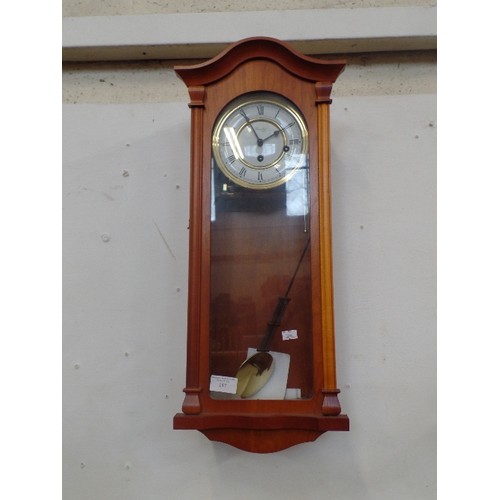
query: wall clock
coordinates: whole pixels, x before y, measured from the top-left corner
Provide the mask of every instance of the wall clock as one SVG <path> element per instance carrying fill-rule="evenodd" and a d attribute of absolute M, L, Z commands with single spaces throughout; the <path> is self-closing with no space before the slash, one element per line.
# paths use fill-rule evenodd
<path fill-rule="evenodd" d="M 218 56 L 200 65 L 174 67 L 187 86 L 191 101 L 191 180 L 187 357 L 185 397 L 181 412 L 174 416 L 174 429 L 198 429 L 211 440 L 221 441 L 246 451 L 262 453 L 275 452 L 303 442 L 313 441 L 326 431 L 349 430 L 348 416 L 341 414 L 336 377 L 333 305 L 330 197 L 330 147 L 329 108 L 332 85 L 345 66 L 344 61 L 324 61 L 299 54 L 286 44 L 275 39 L 261 37 L 242 40 L 230 46 Z"/>

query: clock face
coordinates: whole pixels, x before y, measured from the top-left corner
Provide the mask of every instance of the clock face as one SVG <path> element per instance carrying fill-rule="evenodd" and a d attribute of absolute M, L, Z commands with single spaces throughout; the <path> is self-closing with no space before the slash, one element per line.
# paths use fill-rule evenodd
<path fill-rule="evenodd" d="M 291 178 L 306 161 L 308 142 L 308 134 L 305 122 L 297 108 L 288 100 L 277 94 L 266 92 L 247 94 L 230 103 L 223 111 L 216 122 L 212 138 L 213 155 L 216 163 L 225 175 L 237 184 L 247 188 L 262 189 L 278 186 Z"/>

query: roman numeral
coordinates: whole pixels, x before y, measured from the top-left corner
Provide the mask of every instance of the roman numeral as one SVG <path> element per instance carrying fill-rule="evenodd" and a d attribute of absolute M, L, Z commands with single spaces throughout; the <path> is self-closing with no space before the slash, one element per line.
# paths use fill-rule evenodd
<path fill-rule="evenodd" d="M 264 180 L 262 172 L 259 171 L 257 174 L 259 175 L 257 175 L 257 179 L 258 181 L 262 181 Z"/>
<path fill-rule="evenodd" d="M 240 170 L 238 175 L 241 177 L 245 177 L 246 175 L 247 169 L 244 167 L 242 167 L 241 170 Z"/>
<path fill-rule="evenodd" d="M 234 155 L 231 155 L 227 157 L 227 161 L 232 164 L 236 159 Z"/>
<path fill-rule="evenodd" d="M 257 105 L 258 114 L 260 115 L 264 115 L 264 105 L 260 104 L 261 105 Z"/>

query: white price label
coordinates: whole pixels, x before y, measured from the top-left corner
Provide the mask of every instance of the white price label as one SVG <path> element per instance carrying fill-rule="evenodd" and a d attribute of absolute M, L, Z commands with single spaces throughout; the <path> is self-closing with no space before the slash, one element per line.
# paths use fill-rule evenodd
<path fill-rule="evenodd" d="M 285 340 L 289 340 L 298 339 L 298 335 L 297 330 L 285 330 L 287 331 L 282 331 L 282 339 Z"/>
<path fill-rule="evenodd" d="M 237 386 L 238 379 L 234 377 L 221 376 L 217 375 L 212 375 L 210 379 L 210 391 L 227 393 L 230 394 L 236 394 Z"/>

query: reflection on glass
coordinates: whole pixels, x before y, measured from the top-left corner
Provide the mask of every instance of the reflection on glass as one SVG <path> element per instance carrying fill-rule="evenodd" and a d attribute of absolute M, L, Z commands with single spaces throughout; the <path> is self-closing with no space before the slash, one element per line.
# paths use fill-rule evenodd
<path fill-rule="evenodd" d="M 293 177 L 292 176 L 286 184 L 286 200 L 287 216 L 307 216 L 309 212 L 309 201 L 308 180 L 307 176 L 309 171 L 307 167 L 303 167 L 298 170 Z"/>

